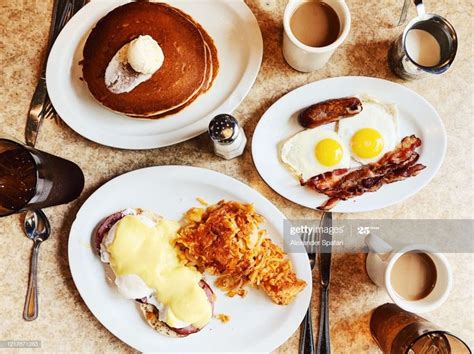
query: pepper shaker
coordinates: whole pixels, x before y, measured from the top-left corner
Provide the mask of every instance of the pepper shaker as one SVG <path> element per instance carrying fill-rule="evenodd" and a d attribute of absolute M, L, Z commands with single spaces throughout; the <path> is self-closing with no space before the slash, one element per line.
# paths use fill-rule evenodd
<path fill-rule="evenodd" d="M 208 131 L 211 139 L 213 141 L 214 151 L 216 155 L 228 160 L 234 158 L 243 154 L 247 140 L 244 132 L 234 117 L 228 114 L 221 114 L 214 117 L 210 122 Z"/>

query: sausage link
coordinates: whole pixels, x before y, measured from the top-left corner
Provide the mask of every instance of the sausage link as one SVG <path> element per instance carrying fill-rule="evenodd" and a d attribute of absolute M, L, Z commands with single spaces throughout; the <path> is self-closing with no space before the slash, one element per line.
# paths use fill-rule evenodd
<path fill-rule="evenodd" d="M 342 118 L 351 117 L 361 112 L 363 108 L 362 103 L 358 98 L 354 97 L 344 97 L 346 98 L 331 99 L 312 105 L 301 112 L 299 116 L 299 123 L 306 128 L 314 128 L 319 126 L 337 121 Z"/>

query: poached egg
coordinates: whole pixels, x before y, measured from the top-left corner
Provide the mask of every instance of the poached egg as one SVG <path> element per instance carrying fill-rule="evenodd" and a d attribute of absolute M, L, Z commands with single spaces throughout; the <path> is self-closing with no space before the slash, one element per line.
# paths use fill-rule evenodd
<path fill-rule="evenodd" d="M 209 322 L 212 316 L 212 306 L 206 294 L 199 285 L 203 275 L 193 267 L 186 266 L 181 263 L 176 250 L 172 243 L 180 227 L 178 222 L 151 215 L 142 214 L 138 215 L 131 209 L 127 209 L 123 218 L 114 224 L 102 241 L 100 246 L 101 260 L 109 264 L 115 276 L 115 283 L 121 295 L 129 299 L 139 299 L 146 298 L 148 303 L 155 305 L 159 311 L 159 319 L 174 328 L 182 328 L 192 325 L 197 328 L 202 328 Z"/>

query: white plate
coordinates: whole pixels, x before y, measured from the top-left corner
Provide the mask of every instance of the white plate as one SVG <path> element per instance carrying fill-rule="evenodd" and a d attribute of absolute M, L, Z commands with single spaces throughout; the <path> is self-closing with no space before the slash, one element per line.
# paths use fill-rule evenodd
<path fill-rule="evenodd" d="M 361 212 L 383 208 L 399 202 L 415 194 L 432 179 L 440 167 L 445 155 L 447 140 L 445 129 L 441 119 L 433 107 L 422 97 L 408 88 L 386 80 L 366 77 L 338 77 L 310 83 L 295 90 L 282 97 L 267 110 L 258 123 L 253 136 L 252 149 L 253 159 L 258 172 L 270 187 L 282 196 L 295 203 L 310 208 L 317 208 L 328 198 L 308 188 L 301 187 L 299 183 L 281 163 L 278 154 L 278 144 L 304 128 L 297 123 L 297 115 L 303 108 L 327 99 L 348 96 L 368 94 L 386 102 L 395 103 L 399 109 L 400 137 L 414 134 L 422 139 L 419 162 L 428 166 L 419 175 L 406 180 L 383 186 L 380 190 L 338 203 L 331 211 L 336 212 Z"/>
<path fill-rule="evenodd" d="M 276 243 L 283 245 L 283 227 L 284 215 L 272 204 L 260 194 L 246 185 L 228 176 L 206 169 L 181 166 L 159 166 L 134 171 L 115 178 L 98 189 L 84 204 L 78 213 L 71 229 L 68 248 L 70 269 L 76 286 L 85 302 L 97 319 L 111 332 L 121 340 L 140 351 L 186 352 L 271 351 L 280 345 L 296 330 L 303 318 L 309 303 L 312 286 L 311 274 L 308 258 L 302 246 L 297 248 L 300 252 L 288 253 L 298 276 L 308 284 L 291 305 L 285 306 L 276 305 L 261 292 L 251 289 L 245 298 L 229 298 L 209 282 L 217 295 L 215 313 L 229 314 L 232 320 L 226 325 L 215 319 L 200 332 L 181 339 L 172 338 L 161 335 L 150 328 L 142 318 L 133 301 L 122 298 L 113 286 L 107 284 L 103 265 L 90 245 L 93 231 L 101 220 L 114 212 L 130 207 L 140 207 L 150 209 L 167 218 L 179 220 L 190 207 L 200 206 L 195 197 L 200 197 L 211 203 L 215 203 L 222 199 L 253 203 L 257 211 L 266 218 L 265 230 Z M 289 236 L 285 236 L 285 246 L 293 239 Z"/>
<path fill-rule="evenodd" d="M 90 93 L 85 83 L 80 80 L 82 69 L 78 62 L 82 59 L 83 47 L 89 33 L 99 19 L 116 7 L 129 1 L 127 0 L 100 1 L 94 0 L 81 9 L 66 25 L 56 40 L 49 56 L 46 75 L 48 92 L 54 107 L 63 120 L 75 131 L 86 138 L 101 144 L 124 149 L 146 149 L 166 146 L 190 139 L 206 131 L 211 118 L 220 113 L 231 113 L 245 97 L 252 86 L 260 69 L 263 50 L 262 36 L 257 22 L 251 11 L 242 0 L 179 0 L 165 1 L 189 14 L 205 28 L 214 40 L 218 51 L 220 70 L 213 87 L 184 110 L 174 115 L 158 120 L 136 120 L 111 111 L 99 104 Z"/>

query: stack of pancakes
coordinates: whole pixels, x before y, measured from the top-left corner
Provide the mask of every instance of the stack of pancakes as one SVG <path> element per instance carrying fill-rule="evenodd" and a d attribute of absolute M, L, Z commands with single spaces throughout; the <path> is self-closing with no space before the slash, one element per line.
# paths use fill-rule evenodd
<path fill-rule="evenodd" d="M 217 74 L 219 66 L 216 48 L 212 39 L 205 30 L 188 15 L 177 9 L 164 3 L 132 2 L 116 8 L 100 20 L 90 34 L 85 44 L 83 54 L 83 78 L 93 96 L 102 104 L 112 110 L 133 117 L 154 119 L 173 114 L 183 109 L 211 87 Z M 115 54 L 125 45 L 141 35 L 150 35 L 162 48 L 164 55 L 163 65 L 152 77 L 129 92 L 114 94 L 105 85 L 105 71 Z"/>

